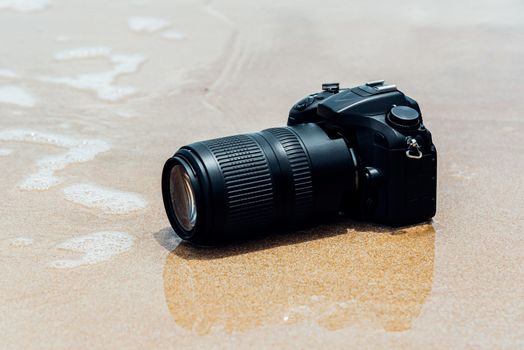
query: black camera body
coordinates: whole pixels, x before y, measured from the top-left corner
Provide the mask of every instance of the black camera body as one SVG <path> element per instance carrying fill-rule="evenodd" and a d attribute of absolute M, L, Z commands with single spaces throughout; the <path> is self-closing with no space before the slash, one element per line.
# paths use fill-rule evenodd
<path fill-rule="evenodd" d="M 356 193 L 346 200 L 343 207 L 350 215 L 362 220 L 395 226 L 399 226 L 426 221 L 436 214 L 437 156 L 430 132 L 424 125 L 418 103 L 398 90 L 395 85 L 386 85 L 382 79 L 352 88 L 340 89 L 338 84 L 323 84 L 322 91 L 307 96 L 295 104 L 289 113 L 288 126 L 306 123 L 316 123 L 330 134 L 342 136 L 356 157 L 358 171 Z"/>
<path fill-rule="evenodd" d="M 165 163 L 162 175 L 162 188 L 164 204 L 170 223 L 180 237 L 193 243 L 208 245 L 263 234 L 275 229 L 290 228 L 328 219 L 342 213 L 357 219 L 394 226 L 407 225 L 426 221 L 435 215 L 436 207 L 436 190 L 437 158 L 430 131 L 425 128 L 417 102 L 398 91 L 394 85 L 387 85 L 382 81 L 374 81 L 352 88 L 340 89 L 338 84 L 324 84 L 322 91 L 307 96 L 295 104 L 290 112 L 287 127 L 277 127 L 255 132 L 196 142 L 182 147 Z"/>

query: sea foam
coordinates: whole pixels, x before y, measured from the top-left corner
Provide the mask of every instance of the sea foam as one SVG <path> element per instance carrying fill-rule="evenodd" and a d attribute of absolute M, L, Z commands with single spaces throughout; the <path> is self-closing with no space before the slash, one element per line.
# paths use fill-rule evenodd
<path fill-rule="evenodd" d="M 177 40 L 181 40 L 185 38 L 186 38 L 186 34 L 183 33 L 175 30 L 167 30 L 169 31 L 165 31 L 160 34 L 163 38 L 168 39 Z"/>
<path fill-rule="evenodd" d="M 49 6 L 49 0 L 0 0 L 0 9 L 9 9 L 20 12 L 30 12 L 43 10 Z"/>
<path fill-rule="evenodd" d="M 16 237 L 18 238 L 11 239 L 10 242 L 11 246 L 18 247 L 22 247 L 29 246 L 33 244 L 33 239 L 29 237 Z"/>
<path fill-rule="evenodd" d="M 136 93 L 137 89 L 131 86 L 114 84 L 115 79 L 120 75 L 134 73 L 145 60 L 144 56 L 137 54 L 132 54 L 128 55 L 122 54 L 114 54 L 110 48 L 106 47 L 85 47 L 81 48 L 71 49 L 59 52 L 55 56 L 55 60 L 62 61 L 81 59 L 104 58 L 108 59 L 113 65 L 112 69 L 104 72 L 83 74 L 75 76 L 56 77 L 50 76 L 40 77 L 40 80 L 48 82 L 58 83 L 84 90 L 93 90 L 101 100 L 115 101 L 129 95 Z"/>
<path fill-rule="evenodd" d="M 119 111 L 116 111 L 115 114 L 120 117 L 125 118 L 133 118 L 138 117 L 138 116 L 137 112 L 128 110 L 123 110 Z"/>
<path fill-rule="evenodd" d="M 55 54 L 54 58 L 60 61 L 65 60 L 78 59 L 91 58 L 106 57 L 110 57 L 112 49 L 108 47 L 85 47 L 83 48 L 78 48 L 61 51 Z"/>
<path fill-rule="evenodd" d="M 11 154 L 12 152 L 12 150 L 7 148 L 0 148 L 0 156 L 7 156 Z"/>
<path fill-rule="evenodd" d="M 107 212 L 115 214 L 123 214 L 146 208 L 147 204 L 145 200 L 140 194 L 129 192 L 125 192 L 92 184 L 83 183 L 72 185 L 64 189 L 64 194 L 67 200 L 89 207 L 98 208 Z"/>
<path fill-rule="evenodd" d="M 75 163 L 84 162 L 94 159 L 97 154 L 104 152 L 110 149 L 110 144 L 102 140 L 90 139 L 80 139 L 68 136 L 24 129 L 0 130 L 0 141 L 14 141 L 53 145 L 68 149 L 66 153 L 43 157 L 37 161 L 38 170 L 20 183 L 19 187 L 28 190 L 45 190 L 59 183 L 63 180 L 56 176 L 55 172 L 62 169 L 71 164 Z"/>
<path fill-rule="evenodd" d="M 129 29 L 135 32 L 153 33 L 165 28 L 169 27 L 171 23 L 167 20 L 161 18 L 147 17 L 132 17 L 128 19 L 128 25 Z"/>
<path fill-rule="evenodd" d="M 60 36 L 56 36 L 55 39 L 56 42 L 66 42 L 70 41 L 70 37 L 66 35 L 58 35 Z"/>
<path fill-rule="evenodd" d="M 29 93 L 23 89 L 19 87 L 12 85 L 5 85 L 0 87 L 0 103 L 13 104 L 22 107 L 33 107 L 35 103 L 36 99 Z"/>
<path fill-rule="evenodd" d="M 9 78 L 15 78 L 17 75 L 15 71 L 14 70 L 2 68 L 1 70 L 0 68 L 0 77 Z"/>
<path fill-rule="evenodd" d="M 84 265 L 90 265 L 99 263 L 110 259 L 114 256 L 130 250 L 134 242 L 134 237 L 129 234 L 124 232 L 105 231 L 103 232 L 97 232 L 72 238 L 56 246 L 56 248 L 75 252 L 84 253 L 84 255 L 77 259 L 66 259 L 56 260 L 49 263 L 49 267 L 60 268 L 75 268 Z"/>

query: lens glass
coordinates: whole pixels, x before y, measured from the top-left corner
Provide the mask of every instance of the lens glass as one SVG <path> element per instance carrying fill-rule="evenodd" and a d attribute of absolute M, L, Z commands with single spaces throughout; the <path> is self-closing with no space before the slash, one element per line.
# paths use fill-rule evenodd
<path fill-rule="evenodd" d="M 191 231 L 195 225 L 197 217 L 197 211 L 195 197 L 193 189 L 189 175 L 186 170 L 182 165 L 178 164 L 172 168 L 170 176 L 170 195 L 173 209 L 177 220 L 184 230 Z"/>

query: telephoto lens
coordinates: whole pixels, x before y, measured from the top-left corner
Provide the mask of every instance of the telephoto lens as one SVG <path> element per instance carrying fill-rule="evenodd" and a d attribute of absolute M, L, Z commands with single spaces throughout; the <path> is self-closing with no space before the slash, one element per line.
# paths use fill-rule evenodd
<path fill-rule="evenodd" d="M 237 135 L 193 143 L 182 147 L 165 164 L 162 176 L 162 189 L 165 208 L 171 225 L 182 239 L 201 245 L 213 245 L 234 239 L 242 239 L 259 235 L 273 228 L 290 228 L 309 222 L 311 218 L 318 218 L 338 213 L 344 200 L 356 191 L 358 183 L 357 158 L 343 137 L 335 133 L 329 133 L 315 123 L 305 123 L 298 125 L 267 129 L 260 132 Z"/>

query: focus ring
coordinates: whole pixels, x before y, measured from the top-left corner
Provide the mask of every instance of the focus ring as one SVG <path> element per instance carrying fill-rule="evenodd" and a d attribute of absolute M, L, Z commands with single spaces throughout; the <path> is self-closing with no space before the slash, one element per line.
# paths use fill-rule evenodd
<path fill-rule="evenodd" d="M 294 214 L 300 216 L 307 215 L 313 206 L 313 187 L 311 167 L 308 157 L 304 148 L 295 133 L 287 128 L 272 128 L 264 130 L 273 135 L 280 142 L 286 153 L 292 172 L 294 192 Z"/>
<path fill-rule="evenodd" d="M 245 223 L 270 224 L 274 216 L 274 192 L 270 170 L 267 159 L 258 143 L 246 135 L 236 135 L 202 142 L 214 154 L 223 176 L 226 195 L 226 228 L 238 227 Z"/>

